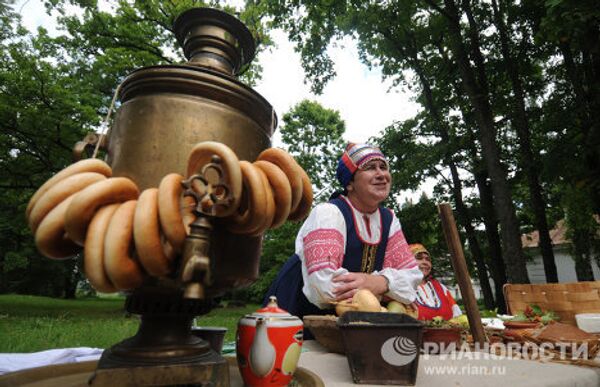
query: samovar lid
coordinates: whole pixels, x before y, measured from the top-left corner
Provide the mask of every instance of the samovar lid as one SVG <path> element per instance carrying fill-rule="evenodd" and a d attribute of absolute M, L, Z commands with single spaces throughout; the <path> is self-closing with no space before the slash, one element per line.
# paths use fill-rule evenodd
<path fill-rule="evenodd" d="M 238 75 L 243 68 L 254 58 L 256 48 L 254 38 L 246 26 L 234 16 L 220 10 L 211 8 L 193 8 L 183 13 L 176 18 L 173 27 L 179 44 L 183 47 L 184 53 L 190 64 L 205 67 L 211 67 L 217 70 L 230 75 Z"/>

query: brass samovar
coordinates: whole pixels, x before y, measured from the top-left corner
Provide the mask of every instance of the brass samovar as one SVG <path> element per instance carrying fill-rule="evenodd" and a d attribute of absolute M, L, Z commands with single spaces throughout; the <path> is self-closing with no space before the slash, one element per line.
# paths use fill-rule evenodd
<path fill-rule="evenodd" d="M 175 20 L 174 30 L 188 60 L 186 64 L 143 67 L 133 72 L 121 83 L 119 95 L 121 105 L 104 145 L 114 176 L 129 177 L 142 189 L 157 187 L 164 176 L 174 171 L 186 177 L 187 157 L 194 145 L 203 141 L 213 141 L 225 144 L 235 152 L 240 160 L 255 160 L 259 153 L 270 146 L 270 137 L 276 126 L 276 117 L 271 105 L 256 92 L 236 79 L 236 75 L 249 64 L 255 54 L 255 43 L 249 30 L 235 17 L 215 9 L 197 8 L 185 12 Z M 167 278 L 148 277 L 142 286 L 127 295 L 126 308 L 128 312 L 141 315 L 141 324 L 136 335 L 106 350 L 90 383 L 94 385 L 123 385 L 132 384 L 229 386 L 228 363 L 209 347 L 208 343 L 191 334 L 193 318 L 211 310 L 211 299 L 225 291 L 249 285 L 257 279 L 262 236 L 232 234 L 215 218 L 200 216 L 193 224 L 181 255 L 176 258 L 177 273 Z M 200 201 L 201 197 L 193 192 L 193 184 L 188 181 L 188 193 Z M 186 273 L 186 267 L 192 267 L 193 274 Z M 215 159 L 215 169 L 220 169 Z"/>

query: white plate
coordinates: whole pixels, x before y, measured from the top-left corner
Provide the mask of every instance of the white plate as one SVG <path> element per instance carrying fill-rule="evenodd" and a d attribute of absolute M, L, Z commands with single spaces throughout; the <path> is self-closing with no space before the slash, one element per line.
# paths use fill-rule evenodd
<path fill-rule="evenodd" d="M 575 317 L 577 325 L 580 329 L 589 333 L 600 333 L 600 313 L 585 313 L 581 314 L 576 314 Z"/>

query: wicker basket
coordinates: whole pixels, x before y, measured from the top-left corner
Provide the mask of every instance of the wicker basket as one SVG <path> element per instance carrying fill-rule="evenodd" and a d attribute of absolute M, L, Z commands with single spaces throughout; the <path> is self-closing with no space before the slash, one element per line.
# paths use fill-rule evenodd
<path fill-rule="evenodd" d="M 554 311 L 560 317 L 560 321 L 567 324 L 576 325 L 575 314 L 582 313 L 595 313 L 600 312 L 600 281 L 591 281 L 587 282 L 563 283 L 541 284 L 505 284 L 503 288 L 508 313 L 513 314 L 524 310 L 529 305 L 534 304 L 539 305 L 542 309 Z"/>
<path fill-rule="evenodd" d="M 341 332 L 337 325 L 337 317 L 332 315 L 308 315 L 303 317 L 304 326 L 309 329 L 319 343 L 331 352 L 342 354 L 345 354 L 344 346 Z"/>

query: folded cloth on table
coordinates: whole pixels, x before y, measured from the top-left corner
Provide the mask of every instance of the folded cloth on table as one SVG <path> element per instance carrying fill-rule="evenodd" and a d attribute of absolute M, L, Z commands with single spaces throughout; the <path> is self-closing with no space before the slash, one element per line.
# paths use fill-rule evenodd
<path fill-rule="evenodd" d="M 505 329 L 504 322 L 502 319 L 498 318 L 481 318 L 482 324 L 483 324 L 485 328 L 501 330 Z"/>
<path fill-rule="evenodd" d="M 70 348 L 54 349 L 31 353 L 0 353 L 0 375 L 25 369 L 56 364 L 79 362 L 99 359 L 104 349 L 85 347 L 78 347 L 76 348 Z"/>

